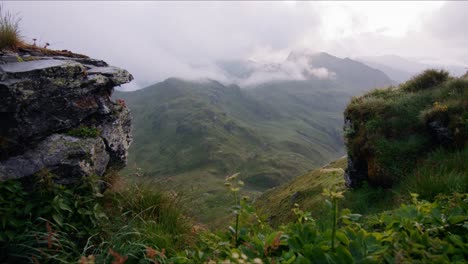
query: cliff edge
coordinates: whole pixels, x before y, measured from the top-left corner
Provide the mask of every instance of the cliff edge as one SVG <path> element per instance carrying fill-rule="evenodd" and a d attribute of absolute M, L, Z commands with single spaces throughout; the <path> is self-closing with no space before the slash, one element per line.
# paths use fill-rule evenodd
<path fill-rule="evenodd" d="M 450 77 L 446 71 L 427 70 L 398 87 L 392 87 L 385 89 L 378 89 L 360 97 L 353 98 L 344 113 L 345 121 L 344 130 L 346 145 L 348 152 L 348 164 L 345 176 L 346 184 L 350 187 L 358 187 L 364 180 L 375 186 L 389 187 L 403 179 L 418 163 L 422 161 L 433 151 L 437 149 L 455 150 L 462 149 L 468 145 L 468 80 L 464 77 L 458 78 Z"/>
<path fill-rule="evenodd" d="M 112 102 L 111 97 L 114 87 L 131 81 L 133 77 L 128 71 L 108 65 L 106 62 L 67 52 L 42 52 L 38 50 L 23 50 L 17 53 L 9 52 L 0 52 L 0 118 L 0 181 L 29 177 L 45 170 L 53 174 L 56 182 L 64 185 L 76 183 L 83 177 L 93 175 L 102 176 L 106 170 L 113 168 L 117 169 L 125 166 L 127 158 L 127 150 L 132 141 L 132 129 L 130 113 L 123 101 Z"/>

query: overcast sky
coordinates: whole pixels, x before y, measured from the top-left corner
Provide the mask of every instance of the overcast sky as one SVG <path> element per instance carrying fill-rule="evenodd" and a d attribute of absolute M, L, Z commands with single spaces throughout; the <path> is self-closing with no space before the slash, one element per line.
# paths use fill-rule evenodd
<path fill-rule="evenodd" d="M 305 49 L 327 52 L 340 57 L 374 56 L 390 54 L 462 65 L 468 63 L 468 36 L 466 29 L 468 22 L 468 2 L 337 2 L 124 2 L 61 2 L 22 1 L 3 3 L 5 9 L 22 17 L 21 26 L 22 34 L 27 42 L 37 37 L 40 43 L 50 42 L 53 49 L 66 49 L 104 60 L 113 65 L 128 69 L 136 78 L 133 87 L 140 87 L 174 76 L 188 78 L 217 77 L 217 71 L 209 67 L 199 67 L 220 59 L 251 59 L 259 61 L 282 61 L 292 49 Z"/>

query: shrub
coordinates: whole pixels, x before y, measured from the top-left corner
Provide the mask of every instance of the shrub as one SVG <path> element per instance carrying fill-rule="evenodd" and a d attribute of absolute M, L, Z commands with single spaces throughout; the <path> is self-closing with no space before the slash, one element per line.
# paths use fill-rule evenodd
<path fill-rule="evenodd" d="M 2 6 L 0 4 L 0 49 L 8 49 L 15 50 L 19 47 L 23 45 L 23 42 L 20 33 L 19 24 L 21 19 L 12 14 L 8 11 L 5 12 Z"/>
<path fill-rule="evenodd" d="M 407 91 L 415 92 L 420 90 L 427 89 L 437 86 L 441 84 L 449 79 L 449 74 L 447 71 L 441 70 L 429 69 L 414 77 L 402 85 L 401 88 Z"/>
<path fill-rule="evenodd" d="M 468 90 L 468 81 L 467 79 L 457 78 L 455 79 L 449 80 L 446 84 L 448 95 L 449 96 L 458 95 L 467 97 L 468 95 L 466 91 Z"/>
<path fill-rule="evenodd" d="M 440 196 L 433 203 L 417 200 L 418 194 L 412 194 L 410 203 L 403 205 L 395 210 L 378 214 L 370 218 L 365 218 L 346 209 L 340 210 L 338 206 L 339 199 L 343 195 L 339 192 L 331 192 L 326 202 L 331 213 L 329 221 L 332 225 L 324 229 L 318 228 L 316 221 L 310 217 L 311 213 L 302 211 L 297 206 L 293 208 L 298 220 L 282 227 L 278 230 L 263 228 L 259 225 L 252 225 L 245 232 L 240 245 L 236 246 L 229 242 L 230 232 L 205 235 L 196 249 L 188 249 L 176 258 L 169 259 L 168 263 L 327 263 L 463 263 L 468 256 L 466 249 L 467 238 L 465 234 L 468 208 L 468 194 L 454 194 L 450 197 Z"/>

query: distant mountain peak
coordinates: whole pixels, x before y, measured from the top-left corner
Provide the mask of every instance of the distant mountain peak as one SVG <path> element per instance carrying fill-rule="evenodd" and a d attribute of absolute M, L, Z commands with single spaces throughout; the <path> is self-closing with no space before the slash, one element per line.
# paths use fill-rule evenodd
<path fill-rule="evenodd" d="M 294 61 L 303 58 L 307 58 L 307 59 L 319 57 L 326 58 L 333 58 L 338 59 L 338 58 L 328 53 L 321 51 L 320 52 L 314 51 L 310 49 L 296 49 L 298 50 L 293 50 L 291 51 L 286 59 L 286 61 Z"/>

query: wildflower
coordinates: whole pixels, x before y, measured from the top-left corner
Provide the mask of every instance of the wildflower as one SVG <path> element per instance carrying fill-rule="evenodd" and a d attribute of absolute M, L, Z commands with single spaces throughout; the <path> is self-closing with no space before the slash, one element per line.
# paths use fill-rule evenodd
<path fill-rule="evenodd" d="M 124 264 L 128 258 L 128 256 L 123 256 L 109 248 L 109 253 L 114 259 L 115 260 L 111 263 L 114 264 Z"/>
<path fill-rule="evenodd" d="M 437 102 L 434 102 L 433 106 L 435 110 L 442 112 L 446 112 L 448 109 L 448 107 L 447 106 L 436 101 Z"/>
<path fill-rule="evenodd" d="M 255 258 L 253 261 L 254 264 L 263 264 L 263 261 L 259 258 Z"/>
<path fill-rule="evenodd" d="M 151 259 L 152 259 L 157 256 L 157 251 L 151 247 L 147 247 L 146 250 L 146 256 Z"/>
<path fill-rule="evenodd" d="M 79 263 L 82 264 L 95 264 L 95 256 L 93 255 L 89 255 L 88 257 L 82 256 L 80 259 Z"/>

